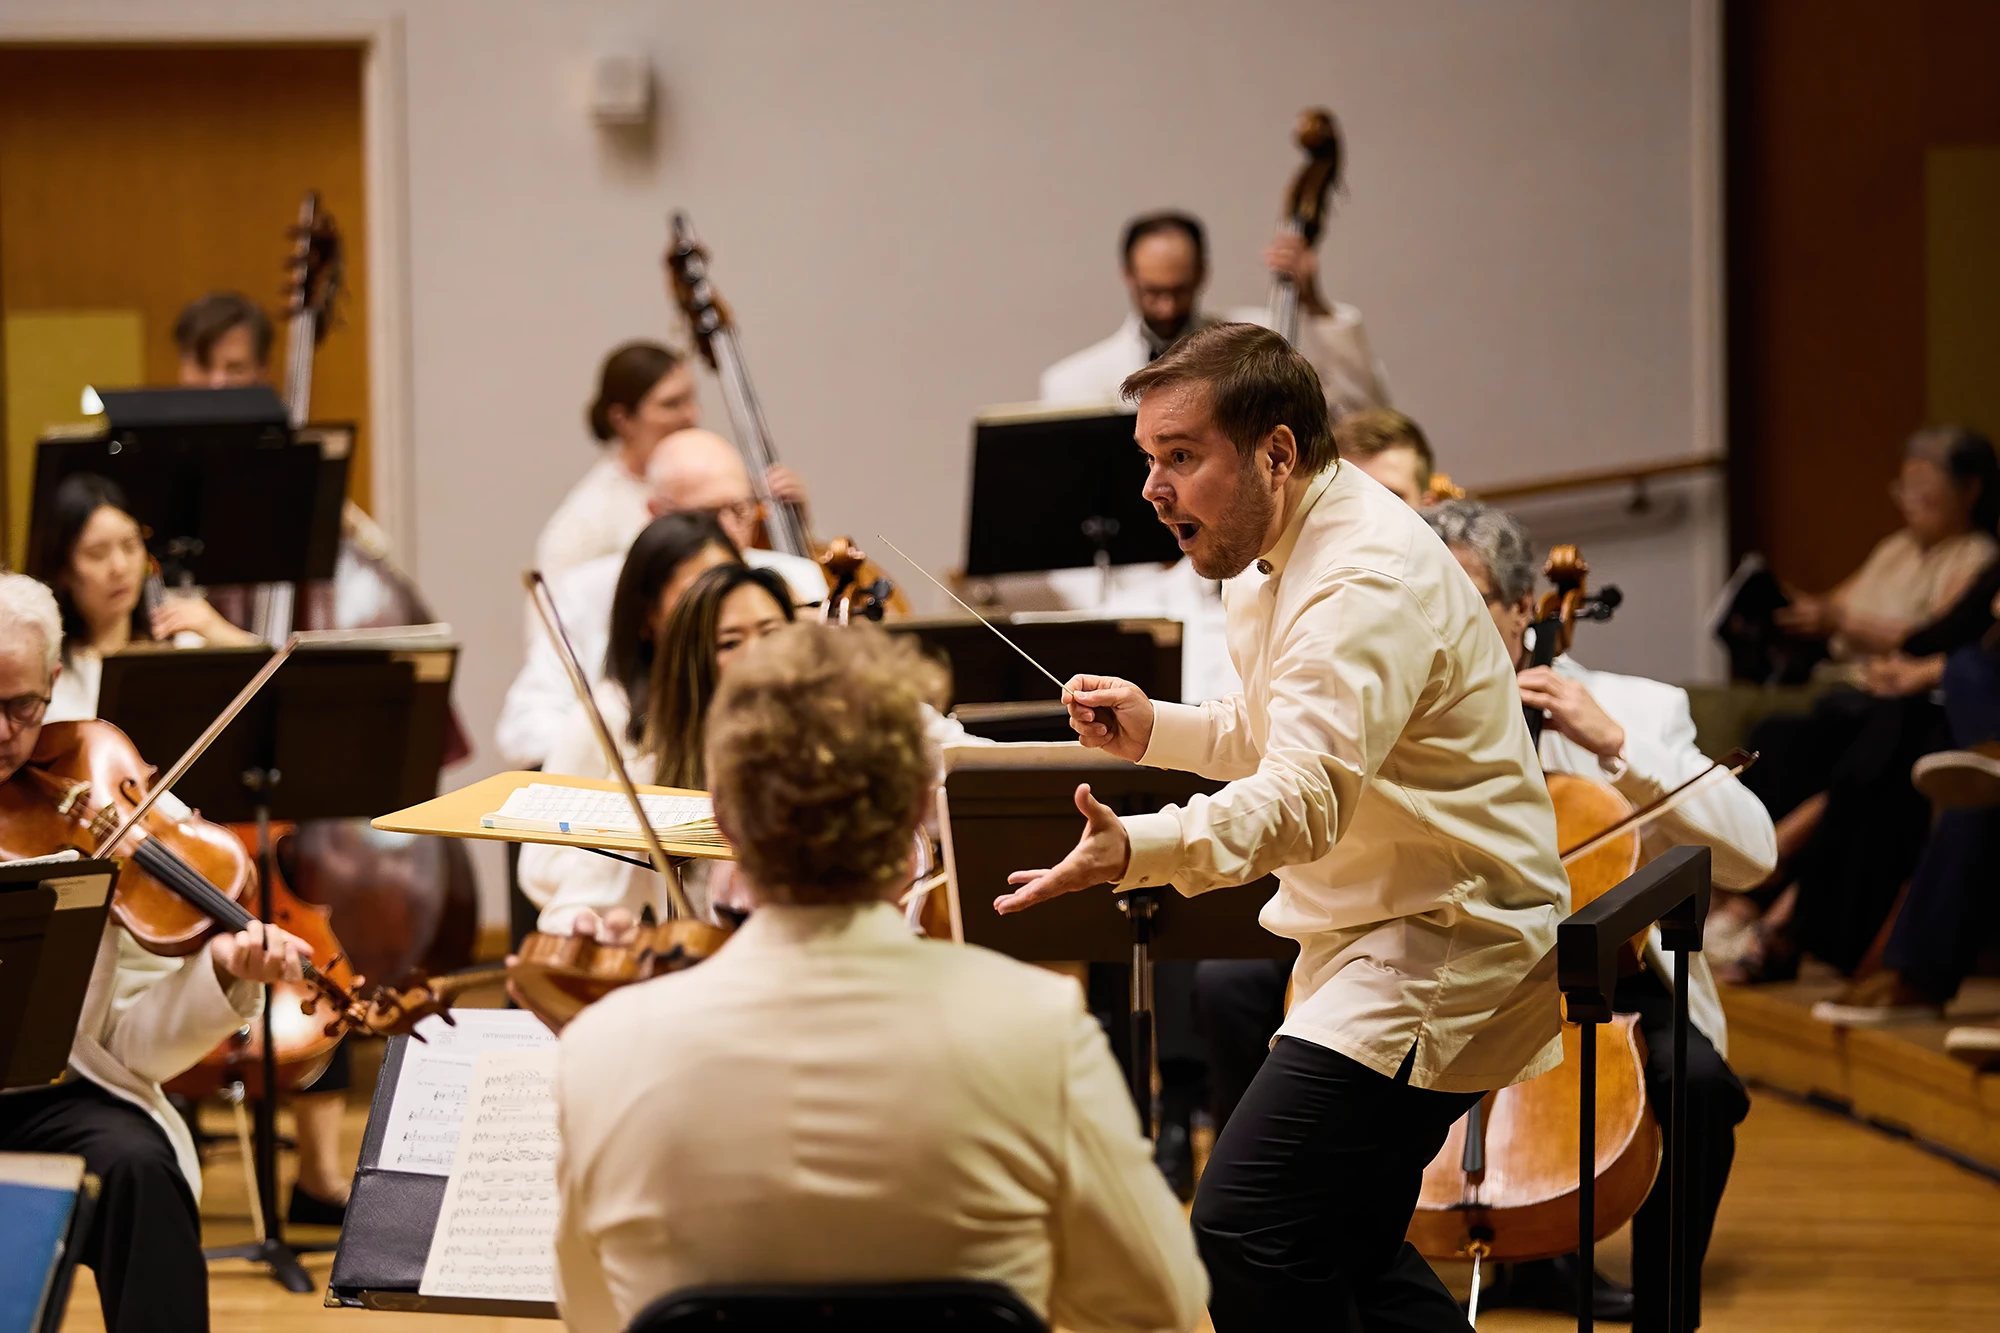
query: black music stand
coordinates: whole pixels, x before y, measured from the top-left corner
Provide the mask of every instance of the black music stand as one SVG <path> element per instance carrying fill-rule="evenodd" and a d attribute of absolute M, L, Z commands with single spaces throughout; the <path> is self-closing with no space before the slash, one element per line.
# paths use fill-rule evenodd
<path fill-rule="evenodd" d="M 1674 1165 L 1669 1177 L 1669 1270 L 1666 1325 L 1670 1333 L 1685 1333 L 1689 1314 L 1684 1299 L 1687 1262 L 1687 1131 L 1686 1078 L 1688 1014 L 1687 954 L 1700 951 L 1711 891 L 1712 851 L 1706 846 L 1676 846 L 1564 920 L 1557 929 L 1558 978 L 1568 1019 L 1580 1025 L 1578 1329 L 1587 1333 L 1595 1326 L 1592 1302 L 1595 1209 L 1597 1026 L 1611 1021 L 1623 943 L 1658 922 L 1663 950 L 1674 957 L 1673 1080 L 1668 1137 Z"/>
<path fill-rule="evenodd" d="M 447 728 L 456 646 L 399 647 L 326 644 L 300 647 L 176 785 L 175 794 L 217 823 L 256 823 L 262 919 L 271 919 L 274 866 L 270 822 L 365 817 L 434 797 Z M 270 650 L 261 647 L 118 654 L 104 659 L 98 715 L 127 731 L 142 755 L 175 755 L 184 750 L 268 659 Z M 254 1153 L 264 1239 L 248 1244 L 206 1249 L 208 1259 L 248 1259 L 265 1264 L 287 1291 L 309 1293 L 314 1283 L 298 1262 L 298 1253 L 332 1246 L 287 1244 L 277 1200 L 276 1077 L 271 988 L 266 986 L 263 1013 L 263 1095 L 256 1103 Z"/>
<path fill-rule="evenodd" d="M 65 1071 L 109 909 L 111 890 L 118 868 L 114 861 L 70 858 L 0 864 L 0 1087 L 15 1089 L 50 1084 Z"/>
<path fill-rule="evenodd" d="M 1128 1080 L 1149 1137 L 1152 1133 L 1153 961 L 1219 958 L 1292 958 L 1296 943 L 1263 930 L 1256 917 L 1277 886 L 1271 877 L 1190 897 L 1169 888 L 1145 888 L 1104 896 L 1093 890 L 1064 896 L 1003 917 L 991 906 L 1011 871 L 1055 864 L 1074 847 L 1082 824 L 1072 796 L 1078 783 L 1089 782 L 1095 797 L 1121 815 L 1152 812 L 1224 785 L 1189 774 L 1126 763 L 1072 745 L 1042 749 L 1037 759 L 1003 750 L 959 752 L 940 799 L 947 866 L 957 890 L 953 920 L 965 940 L 1023 961 L 1126 963 L 1132 967 Z"/>
<path fill-rule="evenodd" d="M 1147 468 L 1134 443 L 1134 414 L 1114 408 L 988 413 L 975 420 L 966 574 L 973 577 L 1064 568 L 1174 562 L 1182 558 L 1176 540 L 1141 493 Z"/>
<path fill-rule="evenodd" d="M 99 438 L 44 438 L 37 446 L 30 526 L 30 553 L 52 538 L 46 523 L 56 489 L 74 473 L 95 473 L 123 488 L 134 517 L 151 532 L 149 546 L 170 581 L 210 585 L 300 582 L 331 577 L 337 553 L 348 459 L 331 455 L 316 440 L 295 442 L 283 405 L 267 386 L 238 389 L 158 389 L 103 392 L 108 430 Z"/>

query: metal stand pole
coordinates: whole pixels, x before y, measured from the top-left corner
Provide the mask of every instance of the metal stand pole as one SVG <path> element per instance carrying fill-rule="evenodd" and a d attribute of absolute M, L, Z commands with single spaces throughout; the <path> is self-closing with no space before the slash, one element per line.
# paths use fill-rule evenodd
<path fill-rule="evenodd" d="M 1119 907 L 1130 920 L 1132 940 L 1129 1084 L 1147 1138 L 1156 1138 L 1157 1126 L 1153 1112 L 1154 1014 L 1153 976 L 1150 950 L 1157 900 L 1150 891 L 1135 891 L 1119 896 Z"/>
<path fill-rule="evenodd" d="M 1597 1024 L 1590 1020 L 1580 1024 L 1579 1107 L 1579 1237 L 1576 1282 L 1577 1325 L 1580 1333 L 1591 1333 L 1594 1327 L 1593 1290 L 1595 1231 L 1595 1173 L 1597 1086 Z"/>
<path fill-rule="evenodd" d="M 1684 1333 L 1688 1326 L 1687 1276 L 1688 1152 L 1687 1069 L 1688 998 L 1687 951 L 1674 951 L 1673 1077 L 1670 1114 L 1669 1141 L 1672 1164 L 1669 1181 L 1669 1280 L 1667 1296 L 1667 1327 L 1671 1333 Z"/>
<path fill-rule="evenodd" d="M 267 1266 L 273 1278 L 291 1293 L 311 1293 L 316 1284 L 299 1262 L 299 1253 L 329 1246 L 292 1246 L 285 1241 L 278 1203 L 277 1079 L 273 1015 L 274 989 L 266 983 L 261 1021 L 263 1042 L 261 1061 L 262 1095 L 257 1099 L 254 1114 L 255 1179 L 262 1222 L 260 1238 L 247 1244 L 204 1249 L 206 1260 L 247 1259 Z M 256 817 L 262 919 L 268 923 L 274 914 L 272 886 L 275 869 L 270 831 L 269 792 L 280 778 L 275 769 L 251 769 L 243 775 L 244 784 L 257 794 Z"/>

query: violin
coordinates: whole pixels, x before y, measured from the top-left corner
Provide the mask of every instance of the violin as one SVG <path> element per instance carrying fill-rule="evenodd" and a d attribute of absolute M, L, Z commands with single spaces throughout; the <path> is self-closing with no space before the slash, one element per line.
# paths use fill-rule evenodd
<path fill-rule="evenodd" d="M 1564 1022 L 1562 1065 L 1538 1077 L 1489 1094 L 1457 1123 L 1426 1170 L 1407 1239 L 1427 1258 L 1474 1259 L 1475 1313 L 1480 1261 L 1521 1261 L 1570 1254 L 1578 1248 L 1579 1029 Z M 1630 1219 L 1645 1200 L 1658 1169 L 1662 1139 L 1645 1094 L 1645 1051 L 1634 1014 L 1618 1014 L 1608 1043 L 1600 1043 L 1597 1090 L 1594 1237 L 1602 1239 Z M 1640 866 L 1640 836 L 1636 814 L 1664 813 L 1662 801 L 1640 813 L 1610 784 L 1578 774 L 1546 773 L 1574 911 L 1623 881 Z M 1588 566 L 1575 546 L 1556 546 L 1543 571 L 1555 587 L 1539 604 L 1530 666 L 1547 666 L 1568 649 L 1577 620 L 1606 620 L 1623 599 L 1614 587 L 1593 595 L 1587 588 Z M 1547 716 L 1527 707 L 1529 732 L 1538 741 Z M 1627 946 L 1634 970 L 1643 938 Z"/>
<path fill-rule="evenodd" d="M 1307 246 L 1316 245 L 1329 211 L 1330 195 L 1340 182 L 1342 144 L 1339 129 L 1329 109 L 1309 107 L 1300 113 L 1293 140 L 1307 157 L 1288 185 L 1283 206 L 1284 230 L 1303 239 Z M 1296 346 L 1299 330 L 1299 296 L 1296 283 L 1290 276 L 1275 276 L 1270 301 L 1271 327 Z"/>
<path fill-rule="evenodd" d="M 158 955 L 179 957 L 195 953 L 217 930 L 242 931 L 257 917 L 245 904 L 258 887 L 251 857 L 240 838 L 176 802 L 165 810 L 159 801 L 109 847 L 103 843 L 149 794 L 156 773 L 119 728 L 94 719 L 45 725 L 29 762 L 0 788 L 0 860 L 44 856 L 68 849 L 123 858 L 111 900 L 111 915 L 143 948 Z M 280 1078 L 295 1086 L 317 1076 L 346 1028 L 363 1024 L 365 1011 L 351 993 L 362 982 L 350 969 L 322 911 L 283 893 L 274 885 L 274 923 L 303 939 L 311 950 L 302 981 L 276 987 L 299 1002 L 273 1014 Z M 254 1024 L 243 1041 L 245 1050 L 262 1051 Z"/>
<path fill-rule="evenodd" d="M 814 541 L 797 509 L 776 500 L 769 488 L 767 474 L 778 460 L 737 339 L 734 317 L 708 278 L 708 250 L 695 240 L 686 213 L 677 211 L 671 219 L 672 234 L 665 260 L 672 294 L 687 320 L 695 347 L 720 381 L 740 452 L 762 511 L 762 527 L 770 549 L 819 562 L 827 575 L 829 592 L 820 609 L 823 621 L 845 625 L 855 618 L 880 620 L 886 611 L 907 612 L 908 606 L 895 586 L 848 537 L 837 538 L 822 548 Z"/>

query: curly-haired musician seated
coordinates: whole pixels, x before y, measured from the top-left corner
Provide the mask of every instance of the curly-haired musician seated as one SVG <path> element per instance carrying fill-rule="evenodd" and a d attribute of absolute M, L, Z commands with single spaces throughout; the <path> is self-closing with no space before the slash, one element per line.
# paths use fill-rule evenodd
<path fill-rule="evenodd" d="M 759 907 L 720 953 L 692 969 L 620 991 L 588 1009 L 562 1034 L 559 1078 L 561 1219 L 556 1248 L 561 1310 L 571 1329 L 619 1330 L 659 1295 L 701 1284 L 870 1282 L 962 1278 L 1002 1281 L 1055 1322 L 1074 1330 L 1188 1329 L 1199 1316 L 1207 1285 L 1182 1213 L 1152 1162 L 1119 1071 L 1072 981 L 981 950 L 913 938 L 894 902 L 910 881 L 913 836 L 940 772 L 922 706 L 938 684 L 936 667 L 872 627 L 842 630 L 799 624 L 750 646 L 723 682 L 707 719 L 706 771 L 715 806 Z"/>

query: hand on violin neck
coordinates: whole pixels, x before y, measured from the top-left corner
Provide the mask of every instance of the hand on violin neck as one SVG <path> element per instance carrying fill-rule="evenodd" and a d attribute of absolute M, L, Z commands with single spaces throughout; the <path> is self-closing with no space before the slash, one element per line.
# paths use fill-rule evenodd
<path fill-rule="evenodd" d="M 219 933 L 210 940 L 209 953 L 219 982 L 226 991 L 236 979 L 266 984 L 303 980 L 303 963 L 311 953 L 303 941 L 282 929 L 253 919 L 242 932 Z"/>
<path fill-rule="evenodd" d="M 1522 703 L 1547 712 L 1550 726 L 1559 733 L 1604 761 L 1611 761 L 1622 755 L 1626 739 L 1624 728 L 1606 713 L 1583 685 L 1547 667 L 1533 667 L 1520 672 L 1517 677 Z"/>
<path fill-rule="evenodd" d="M 1150 743 L 1155 717 L 1154 703 L 1137 687 L 1119 678 L 1079 675 L 1071 678 L 1064 688 L 1063 699 L 1069 713 L 1070 725 L 1085 748 L 1102 749 L 1115 756 L 1136 762 L 1142 758 Z"/>

